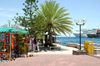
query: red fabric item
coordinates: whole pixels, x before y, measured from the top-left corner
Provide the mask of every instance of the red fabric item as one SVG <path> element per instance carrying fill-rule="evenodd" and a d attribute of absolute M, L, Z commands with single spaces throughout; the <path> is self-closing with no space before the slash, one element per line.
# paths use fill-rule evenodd
<path fill-rule="evenodd" d="M 14 49 L 14 34 L 12 34 L 12 49 Z"/>
<path fill-rule="evenodd" d="M 32 40 L 32 44 L 34 44 L 34 40 Z"/>

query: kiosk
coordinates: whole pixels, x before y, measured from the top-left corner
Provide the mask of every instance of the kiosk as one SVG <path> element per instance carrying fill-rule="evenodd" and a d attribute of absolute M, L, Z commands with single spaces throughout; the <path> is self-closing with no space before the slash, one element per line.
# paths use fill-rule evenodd
<path fill-rule="evenodd" d="M 18 30 L 14 28 L 10 27 L 0 27 L 0 60 L 5 59 L 3 60 L 7 60 L 12 57 L 12 58 L 17 57 L 19 57 L 21 54 L 29 52 L 27 51 L 28 47 L 28 34 L 29 32 L 28 31 L 24 31 Z M 26 36 L 23 36 L 24 35 Z M 24 38 L 26 39 L 23 39 Z"/>

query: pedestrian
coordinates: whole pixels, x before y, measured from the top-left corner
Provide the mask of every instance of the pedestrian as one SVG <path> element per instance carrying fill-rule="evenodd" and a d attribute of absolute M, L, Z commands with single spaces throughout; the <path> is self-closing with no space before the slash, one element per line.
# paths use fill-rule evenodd
<path fill-rule="evenodd" d="M 34 38 L 32 38 L 32 50 L 35 51 L 35 45 Z"/>
<path fill-rule="evenodd" d="M 34 40 L 35 48 L 35 52 L 37 49 L 37 41 L 35 36 Z"/>

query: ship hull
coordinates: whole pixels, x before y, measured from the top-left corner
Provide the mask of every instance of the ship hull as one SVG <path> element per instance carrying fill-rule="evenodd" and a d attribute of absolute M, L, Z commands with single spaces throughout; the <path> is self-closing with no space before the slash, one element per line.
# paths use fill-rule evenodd
<path fill-rule="evenodd" d="M 87 37 L 90 38 L 100 38 L 100 34 L 87 34 Z"/>
<path fill-rule="evenodd" d="M 96 38 L 98 36 L 95 34 L 87 34 L 87 37 L 90 38 Z"/>

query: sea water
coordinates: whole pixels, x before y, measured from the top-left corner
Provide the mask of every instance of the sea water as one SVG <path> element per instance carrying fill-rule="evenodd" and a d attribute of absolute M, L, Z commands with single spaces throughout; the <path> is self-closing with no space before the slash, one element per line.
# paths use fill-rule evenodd
<path fill-rule="evenodd" d="M 80 40 L 80 38 L 78 37 L 56 37 L 56 40 L 61 42 L 62 45 L 66 46 L 67 43 L 72 43 L 79 44 Z M 84 44 L 84 41 L 93 41 L 98 44 L 100 44 L 100 38 L 81 38 L 81 44 Z"/>

